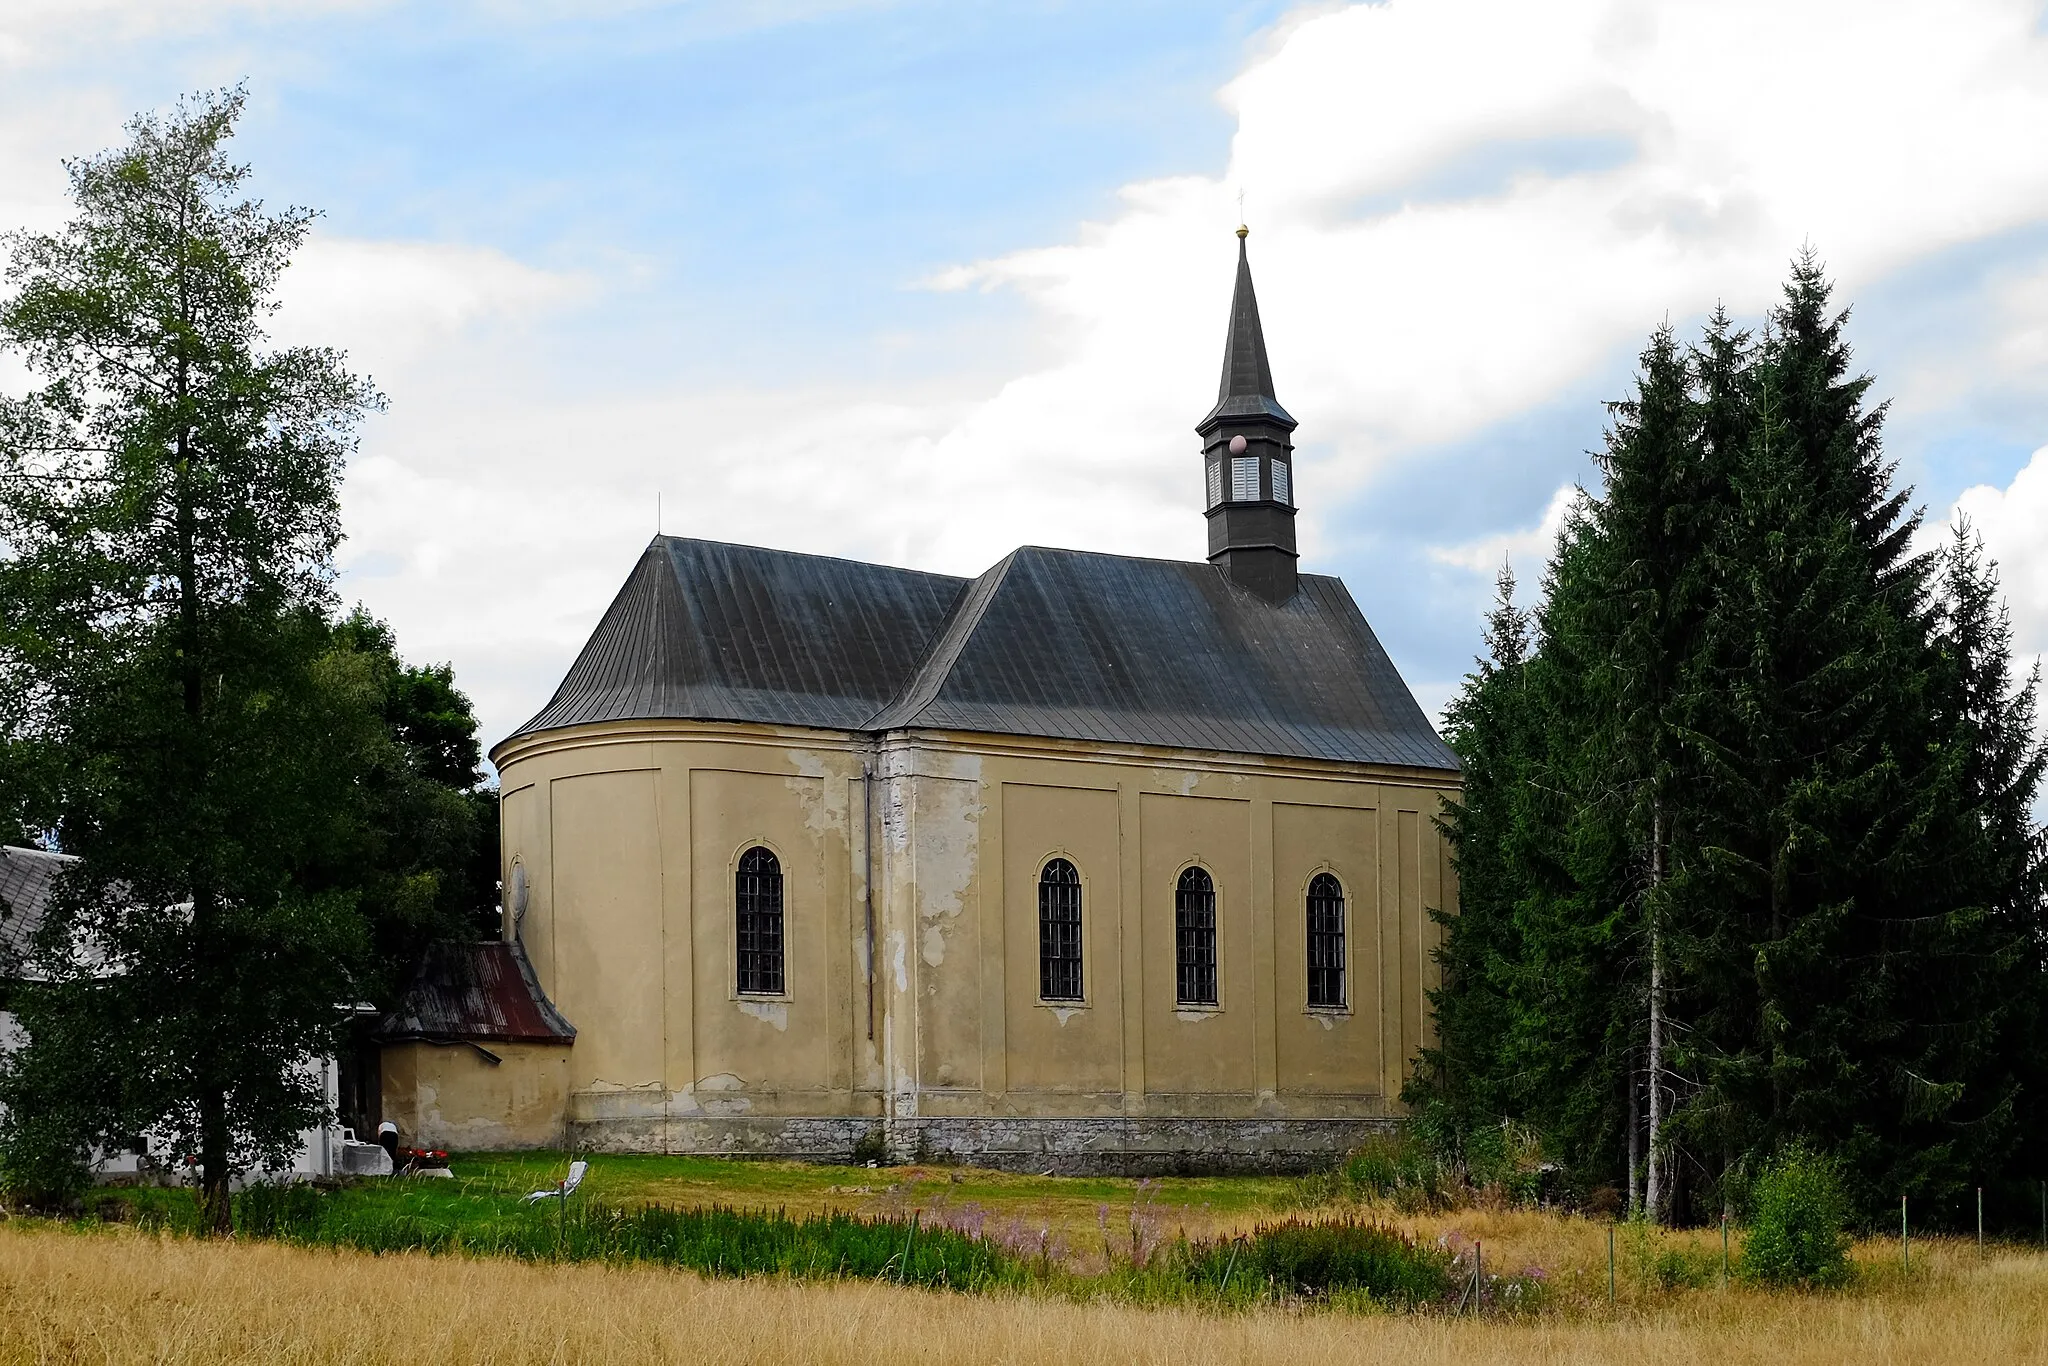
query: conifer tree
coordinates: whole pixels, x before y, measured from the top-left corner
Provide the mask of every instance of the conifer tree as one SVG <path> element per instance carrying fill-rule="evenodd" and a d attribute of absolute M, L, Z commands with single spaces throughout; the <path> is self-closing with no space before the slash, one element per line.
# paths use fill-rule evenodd
<path fill-rule="evenodd" d="M 1601 489 L 1564 528 L 1519 677 L 1514 727 L 1502 726 L 1498 663 L 1476 674 L 1449 720 L 1471 786 L 1448 822 L 1458 867 L 1479 877 L 1473 925 L 1449 924 L 1438 1008 L 1444 1047 L 1414 1097 L 1468 1125 L 1505 1115 L 1532 1122 L 1586 1185 L 1624 1171 L 1654 1218 L 1683 1212 L 1788 1145 L 1805 1143 L 1844 1159 L 1870 1209 L 1905 1191 L 1938 1198 L 1997 1171 L 2043 1114 L 2044 847 L 2030 813 L 2045 763 L 2033 730 L 2033 679 L 2016 686 L 1991 572 L 1966 536 L 1938 555 L 1913 552 L 1916 523 L 1881 451 L 1882 405 L 1870 405 L 1817 259 L 1801 255 L 1761 338 L 1752 340 L 1718 310 L 1688 351 L 1661 330 L 1643 353 L 1635 397 L 1613 407 Z M 1583 1098 L 1606 1088 L 1606 1123 Z"/>
<path fill-rule="evenodd" d="M 16 700 L 9 745 L 46 777 L 63 848 L 80 856 L 49 908 L 34 980 L 15 1003 L 30 1037 L 0 1068 L 10 1163 L 31 1126 L 61 1112 L 72 1143 L 157 1131 L 198 1168 L 207 1225 L 227 1229 L 229 1176 L 254 1161 L 280 1159 L 325 1107 L 310 1059 L 332 1048 L 340 1004 L 361 999 L 357 975 L 367 937 L 356 889 L 318 872 L 345 863 L 364 816 L 358 778 L 389 738 L 377 718 L 378 682 L 361 654 L 335 650 L 330 617 L 339 467 L 377 393 L 328 349 L 266 347 L 262 321 L 312 215 L 300 209 L 271 213 L 241 195 L 246 172 L 224 152 L 244 98 L 238 90 L 132 120 L 128 146 L 68 165 L 77 215 L 59 231 L 11 238 L 13 294 L 0 305 L 0 340 L 24 360 L 34 387 L 0 405 L 0 691 Z"/>

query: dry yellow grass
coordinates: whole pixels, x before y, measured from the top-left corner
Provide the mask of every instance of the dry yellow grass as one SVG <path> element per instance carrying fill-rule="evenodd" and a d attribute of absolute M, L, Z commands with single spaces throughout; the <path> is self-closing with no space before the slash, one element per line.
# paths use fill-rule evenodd
<path fill-rule="evenodd" d="M 1420 1366 L 1546 1366 L 1550 1363 L 1697 1363 L 1704 1366 L 2048 1362 L 2048 1258 L 1929 1246 L 1925 1277 L 1875 1293 L 1815 1297 L 1710 1290 L 1672 1297 L 1649 1309 L 1517 1323 L 1272 1312 L 1226 1317 L 1036 1300 L 929 1294 L 875 1285 L 713 1281 L 661 1270 L 542 1266 L 418 1256 L 375 1258 L 257 1243 L 211 1245 L 123 1232 L 87 1235 L 18 1226 L 0 1230 L 0 1360 L 11 1362 L 541 1363 L 1156 1362 L 1416 1363 Z"/>

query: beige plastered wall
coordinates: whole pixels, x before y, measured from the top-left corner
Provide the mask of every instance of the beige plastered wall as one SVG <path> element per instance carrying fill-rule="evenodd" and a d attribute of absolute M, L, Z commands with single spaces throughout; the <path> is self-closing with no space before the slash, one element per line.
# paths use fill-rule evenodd
<path fill-rule="evenodd" d="M 521 863 L 530 895 L 518 933 L 548 994 L 579 1032 L 566 1064 L 571 1119 L 643 1121 L 652 1147 L 662 1119 L 746 1116 L 1369 1117 L 1399 1114 L 1398 1093 L 1428 1028 L 1439 928 L 1428 912 L 1457 900 L 1447 853 L 1435 823 L 1453 774 L 929 732 L 870 737 L 739 724 L 642 722 L 548 732 L 499 747 L 506 886 Z M 776 853 L 785 879 L 786 992 L 773 998 L 738 994 L 731 892 L 738 857 L 756 844 Z M 1079 869 L 1084 895 L 1084 1000 L 1056 1005 L 1039 1002 L 1036 881 L 1055 855 Z M 1207 869 L 1218 893 L 1219 1003 L 1211 1010 L 1176 1004 L 1173 887 L 1191 864 Z M 1317 872 L 1334 873 L 1347 895 L 1347 1001 L 1337 1010 L 1307 1006 L 1305 895 Z"/>
<path fill-rule="evenodd" d="M 383 1116 L 395 1123 L 407 1146 L 473 1151 L 487 1151 L 562 1146 L 569 1087 L 569 1046 L 555 1044 L 491 1042 L 483 1045 L 441 1044 L 413 1041 L 386 1045 L 380 1051 Z"/>

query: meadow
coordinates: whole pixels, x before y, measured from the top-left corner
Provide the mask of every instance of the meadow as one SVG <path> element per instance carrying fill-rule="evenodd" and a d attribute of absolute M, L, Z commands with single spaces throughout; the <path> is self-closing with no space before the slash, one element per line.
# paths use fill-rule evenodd
<path fill-rule="evenodd" d="M 545 1245 L 475 1256 L 490 1240 L 577 1219 L 518 1207 L 515 1195 L 558 1176 L 562 1161 L 542 1155 L 458 1161 L 456 1179 L 365 1182 L 325 1197 L 323 1232 L 467 1230 L 439 1254 L 322 1246 L 250 1233 L 213 1243 L 180 1234 L 182 1191 L 107 1191 L 87 1220 L 0 1223 L 0 1361 L 161 1362 L 1100 1361 L 1644 1362 L 2048 1362 L 2048 1258 L 2035 1249 L 1963 1239 L 1914 1240 L 1911 1270 L 1901 1270 L 1896 1238 L 1859 1242 L 1855 1284 L 1834 1292 L 1769 1291 L 1722 1279 L 1719 1231 L 1665 1233 L 1541 1210 L 1482 1205 L 1437 1212 L 1334 1194 L 1327 1184 L 1282 1178 L 1125 1180 L 1026 1177 L 950 1168 L 837 1168 L 676 1158 L 596 1158 L 580 1198 L 605 1211 L 782 1210 L 786 1223 L 917 1220 L 925 1238 L 974 1226 L 1007 1261 L 973 1293 L 896 1284 L 892 1275 L 704 1274 L 599 1254 L 589 1261 L 555 1260 Z M 1266 1293 L 1174 1301 L 1144 1276 L 1206 1240 L 1216 1247 L 1263 1224 L 1337 1219 L 1394 1228 L 1463 1269 L 1482 1246 L 1488 1272 L 1505 1273 L 1483 1315 L 1438 1302 L 1404 1313 L 1367 1298 Z M 1500 1292 L 1510 1284 L 1530 1290 L 1520 1303 Z M 1609 1235 L 1614 1234 L 1613 1300 L 1609 1300 Z"/>

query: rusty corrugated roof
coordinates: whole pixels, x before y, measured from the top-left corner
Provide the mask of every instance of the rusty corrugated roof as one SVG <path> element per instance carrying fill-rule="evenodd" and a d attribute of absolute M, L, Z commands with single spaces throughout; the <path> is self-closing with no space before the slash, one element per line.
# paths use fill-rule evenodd
<path fill-rule="evenodd" d="M 974 581 L 751 547 L 657 537 L 547 707 L 514 735 L 601 721 L 662 718 L 757 721 L 866 732 L 921 727 L 1456 771 L 1458 761 L 1430 725 L 1340 579 L 1304 574 L 1294 598 L 1276 606 L 1240 588 L 1216 565 L 1024 547 Z"/>
<path fill-rule="evenodd" d="M 443 942 L 430 947 L 398 1006 L 378 1023 L 375 1035 L 386 1043 L 420 1039 L 435 1041 L 572 1043 L 577 1032 L 544 995 L 522 948 L 514 942 Z"/>

